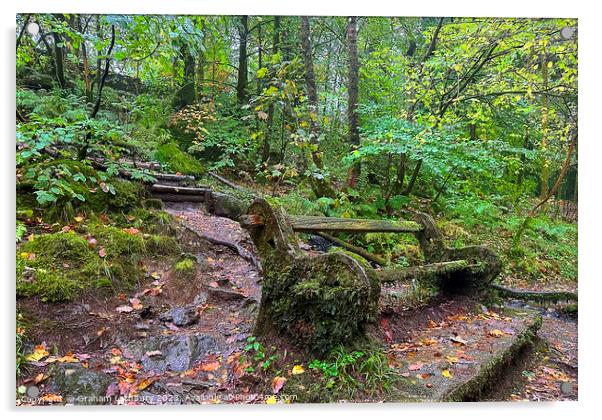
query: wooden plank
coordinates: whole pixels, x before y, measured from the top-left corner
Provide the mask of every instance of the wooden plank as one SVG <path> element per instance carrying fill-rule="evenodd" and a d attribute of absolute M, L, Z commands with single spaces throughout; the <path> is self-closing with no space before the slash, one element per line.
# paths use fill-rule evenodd
<path fill-rule="evenodd" d="M 179 194 L 186 195 L 205 195 L 211 189 L 207 188 L 185 187 L 159 184 L 155 184 L 151 186 L 151 191 L 159 193 Z"/>
<path fill-rule="evenodd" d="M 152 197 L 159 199 L 165 202 L 205 202 L 205 195 L 196 195 L 174 194 L 167 194 L 161 193 L 159 194 L 153 194 Z"/>
<path fill-rule="evenodd" d="M 159 180 L 170 181 L 189 181 L 194 182 L 196 177 L 189 175 L 171 174 L 169 173 L 152 173 L 150 175 Z"/>
<path fill-rule="evenodd" d="M 422 226 L 415 222 L 411 221 L 372 220 L 368 219 L 335 218 L 331 217 L 301 216 L 294 216 L 290 215 L 289 220 L 294 231 L 301 232 L 318 232 L 322 231 L 331 232 L 352 232 L 356 233 L 369 232 L 394 232 L 398 233 L 407 232 L 417 232 L 422 230 Z"/>

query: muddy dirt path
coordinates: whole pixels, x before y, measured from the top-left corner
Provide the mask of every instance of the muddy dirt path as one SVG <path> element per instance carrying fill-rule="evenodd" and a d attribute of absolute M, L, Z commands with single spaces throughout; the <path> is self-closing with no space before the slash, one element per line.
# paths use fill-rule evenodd
<path fill-rule="evenodd" d="M 148 274 L 148 281 L 130 294 L 101 299 L 90 293 L 78 301 L 52 305 L 34 299 L 19 301 L 20 309 L 33 318 L 45 321 L 30 332 L 32 344 L 27 353 L 37 355 L 38 360 L 31 360 L 17 385 L 23 391 L 16 404 L 195 404 L 241 402 L 257 402 L 260 397 L 251 393 L 249 384 L 245 383 L 245 366 L 240 357 L 254 326 L 261 293 L 259 272 L 255 266 L 228 247 L 208 242 L 195 236 L 193 232 L 234 243 L 252 252 L 253 246 L 246 232 L 236 222 L 208 214 L 203 205 L 188 203 L 167 203 L 166 209 L 191 230 L 181 241 L 183 249 L 196 258 L 197 268 L 193 276 L 182 277 L 174 268 L 174 263 L 147 261 L 144 267 Z"/>

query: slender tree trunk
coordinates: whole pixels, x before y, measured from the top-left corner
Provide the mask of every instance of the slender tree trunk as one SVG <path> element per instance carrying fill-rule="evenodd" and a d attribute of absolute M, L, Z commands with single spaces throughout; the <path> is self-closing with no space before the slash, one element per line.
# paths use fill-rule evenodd
<path fill-rule="evenodd" d="M 301 16 L 301 46 L 305 69 L 305 73 L 310 119 L 310 143 L 315 146 L 311 148 L 311 157 L 314 164 L 319 170 L 324 169 L 319 152 L 319 131 L 317 111 L 318 109 L 318 100 L 316 83 L 313 63 L 312 48 L 310 38 L 310 29 L 309 18 L 306 16 Z M 319 178 L 313 175 L 311 179 L 314 192 L 317 196 L 325 196 L 334 197 L 335 195 L 333 188 L 323 177 Z"/>
<path fill-rule="evenodd" d="M 407 158 L 405 153 L 401 153 L 398 166 L 397 177 L 397 182 L 395 186 L 395 193 L 400 194 L 407 195 L 411 193 L 413 189 L 422 165 L 422 160 L 418 160 L 413 171 L 408 184 L 404 190 L 403 188 L 403 184 L 405 180 L 405 172 L 406 170 Z M 418 64 L 418 77 L 419 79 L 422 75 L 426 61 L 434 54 L 437 44 L 438 38 L 444 22 L 444 18 L 442 16 L 439 20 L 425 54 L 420 60 Z M 407 116 L 408 122 L 413 122 L 415 117 L 416 108 L 418 104 L 415 89 L 411 88 L 409 97 L 413 99 L 410 103 Z M 408 56 L 413 56 L 416 50 L 415 48 L 408 48 Z"/>
<path fill-rule="evenodd" d="M 59 45 L 62 43 L 62 39 L 60 35 L 56 32 L 52 32 L 53 42 L 54 56 L 56 75 L 60 88 L 64 89 L 66 86 L 64 71 L 64 53 L 63 48 Z"/>
<path fill-rule="evenodd" d="M 98 87 L 98 91 L 96 101 L 93 109 L 91 113 L 89 118 L 92 119 L 96 118 L 97 113 L 99 112 L 102 98 L 102 91 L 106 81 L 109 72 L 110 66 L 111 54 L 115 44 L 115 26 L 111 24 L 111 42 L 108 50 L 106 55 L 105 64 L 105 68 L 103 73 Z M 91 138 L 91 134 L 89 130 L 86 130 L 84 145 L 79 149 L 78 154 L 78 160 L 82 161 L 86 159 Z"/>
<path fill-rule="evenodd" d="M 537 214 L 540 209 L 544 207 L 550 198 L 555 195 L 563 181 L 570 167 L 570 164 L 577 141 L 576 127 L 572 133 L 565 160 L 557 179 L 553 186 L 540 201 L 540 202 L 531 209 L 523 222 L 520 226 L 513 240 L 513 246 L 517 246 L 526 228 L 533 217 Z"/>
<path fill-rule="evenodd" d="M 246 91 L 248 79 L 248 64 L 247 45 L 249 32 L 248 27 L 248 16 L 245 15 L 240 17 L 239 32 L 239 40 L 240 44 L 239 49 L 238 77 L 237 84 L 237 99 L 239 104 L 244 104 L 247 99 L 247 95 Z"/>
<path fill-rule="evenodd" d="M 347 109 L 348 119 L 348 140 L 351 147 L 356 148 L 360 146 L 359 123 L 359 118 L 357 110 L 359 99 L 359 64 L 357 46 L 357 17 L 349 17 L 347 27 L 348 67 L 348 105 Z M 353 165 L 350 169 L 348 181 L 348 186 L 355 189 L 361 170 L 359 162 Z"/>
<path fill-rule="evenodd" d="M 270 154 L 270 142 L 271 134 L 273 126 L 274 110 L 274 104 L 275 103 L 271 102 L 268 108 L 268 115 L 266 123 L 266 131 L 264 135 L 262 150 L 262 162 L 267 162 L 269 158 Z M 280 46 L 280 16 L 275 16 L 274 19 L 273 38 L 272 45 L 272 55 L 274 56 L 278 54 Z M 271 79 L 274 75 L 272 71 L 270 71 L 270 77 Z"/>
<path fill-rule="evenodd" d="M 97 91 L 100 87 L 102 75 L 102 62 L 100 58 L 100 51 L 97 51 L 96 70 L 96 80 L 95 82 Z M 96 34 L 98 39 L 101 40 L 103 35 L 102 32 L 101 15 L 98 15 L 96 21 Z M 92 89 L 93 94 L 94 89 Z"/>
<path fill-rule="evenodd" d="M 541 118 L 541 130 L 542 134 L 541 141 L 541 149 L 543 161 L 542 164 L 540 178 L 540 197 L 543 199 L 548 194 L 550 173 L 549 168 L 549 161 L 546 156 L 548 145 L 548 137 L 549 103 L 547 94 L 545 92 L 541 98 L 542 115 Z M 548 87 L 548 69 L 547 64 L 546 51 L 544 50 L 541 55 L 540 63 L 543 89 L 545 91 Z"/>

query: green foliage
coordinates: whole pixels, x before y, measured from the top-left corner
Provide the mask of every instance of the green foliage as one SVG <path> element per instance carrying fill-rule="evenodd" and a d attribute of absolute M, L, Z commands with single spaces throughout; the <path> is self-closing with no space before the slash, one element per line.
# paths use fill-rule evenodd
<path fill-rule="evenodd" d="M 164 144 L 158 146 L 155 154 L 155 158 L 170 170 L 184 174 L 195 175 L 200 175 L 204 173 L 205 169 L 196 159 L 187 153 L 182 151 L 177 144 L 172 142 Z"/>
<path fill-rule="evenodd" d="M 270 369 L 278 359 L 278 355 L 274 354 L 268 355 L 264 346 L 253 335 L 247 338 L 244 350 L 245 354 L 241 355 L 241 360 L 243 363 L 250 362 L 248 367 L 246 369 L 247 372 L 251 373 L 255 371 L 256 367 L 260 368 L 262 371 L 266 371 Z M 273 345 L 271 348 L 272 352 L 276 349 Z"/>

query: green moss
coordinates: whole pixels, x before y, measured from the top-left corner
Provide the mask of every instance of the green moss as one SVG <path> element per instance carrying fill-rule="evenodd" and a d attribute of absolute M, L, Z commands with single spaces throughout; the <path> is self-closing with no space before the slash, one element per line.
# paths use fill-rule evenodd
<path fill-rule="evenodd" d="M 71 299 L 91 281 L 99 272 L 94 265 L 98 257 L 89 249 L 86 239 L 72 232 L 66 233 L 58 233 L 39 236 L 35 240 L 27 242 L 18 250 L 17 261 L 17 281 L 16 290 L 18 296 L 38 296 L 45 301 L 57 301 Z"/>
<path fill-rule="evenodd" d="M 158 146 L 154 157 L 160 162 L 168 166 L 173 171 L 184 174 L 195 175 L 199 175 L 205 172 L 204 166 L 193 157 L 187 153 L 182 151 L 176 143 L 173 142 L 164 144 Z"/>
<path fill-rule="evenodd" d="M 378 285 L 364 284 L 349 267 L 345 256 L 340 254 L 324 254 L 321 258 L 301 259 L 287 263 L 281 260 L 268 262 L 264 265 L 264 276 L 259 329 L 271 326 L 282 332 L 286 332 L 294 341 L 318 355 L 327 353 L 334 347 L 342 343 L 349 343 L 362 337 L 366 324 L 376 312 Z"/>
<path fill-rule="evenodd" d="M 143 272 L 140 264 L 143 258 L 151 256 L 168 256 L 179 252 L 180 247 L 175 239 L 167 236 L 155 235 L 132 234 L 113 226 L 90 223 L 82 233 L 96 239 L 96 246 L 90 246 L 84 236 L 72 231 L 67 233 L 62 232 L 42 235 L 23 244 L 17 251 L 17 295 L 23 297 L 38 296 L 44 301 L 62 301 L 74 298 L 83 290 L 94 288 L 109 288 L 115 291 L 130 290 L 143 279 Z"/>
<path fill-rule="evenodd" d="M 185 258 L 178 262 L 175 266 L 175 270 L 178 277 L 183 278 L 188 278 L 192 276 L 196 271 L 196 261 L 189 258 Z"/>

